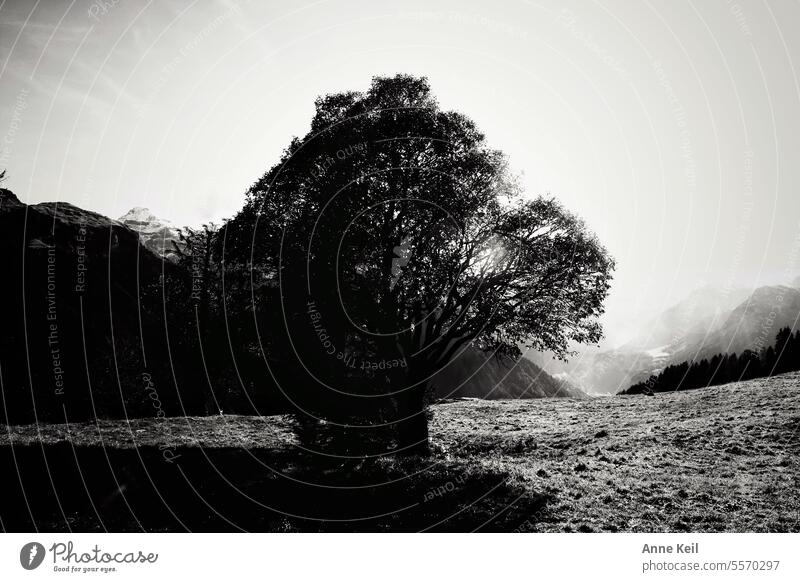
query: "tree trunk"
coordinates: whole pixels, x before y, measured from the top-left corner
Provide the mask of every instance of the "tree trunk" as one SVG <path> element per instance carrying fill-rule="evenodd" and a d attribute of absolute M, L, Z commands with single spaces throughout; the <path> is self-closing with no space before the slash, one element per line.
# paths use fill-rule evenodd
<path fill-rule="evenodd" d="M 431 452 L 429 438 L 428 417 L 425 405 L 427 388 L 427 382 L 420 385 L 408 388 L 397 397 L 401 405 L 398 407 L 399 417 L 397 439 L 398 437 L 398 446 L 397 453 L 404 456 L 416 455 L 429 456 Z"/>

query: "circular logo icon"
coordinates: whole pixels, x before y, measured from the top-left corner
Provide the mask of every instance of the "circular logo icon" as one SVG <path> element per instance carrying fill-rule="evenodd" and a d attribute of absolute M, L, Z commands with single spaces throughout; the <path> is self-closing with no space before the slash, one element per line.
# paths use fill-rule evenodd
<path fill-rule="evenodd" d="M 20 562 L 23 568 L 27 570 L 32 570 L 38 567 L 43 562 L 46 552 L 44 546 L 37 542 L 30 542 L 23 546 L 20 552 Z"/>

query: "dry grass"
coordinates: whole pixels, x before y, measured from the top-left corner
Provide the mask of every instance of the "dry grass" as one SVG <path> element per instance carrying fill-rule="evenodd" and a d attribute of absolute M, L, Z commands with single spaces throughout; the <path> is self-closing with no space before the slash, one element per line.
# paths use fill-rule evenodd
<path fill-rule="evenodd" d="M 549 494 L 554 500 L 523 529 L 535 531 L 800 531 L 800 457 L 800 374 L 789 375 L 686 392 L 578 400 L 553 400 L 488 402 L 457 402 L 439 407 L 434 430 L 446 453 L 473 463 L 489 464 L 517 475 L 532 490 Z"/>
<path fill-rule="evenodd" d="M 800 531 L 800 458 L 800 374 L 789 374 L 773 378 L 679 393 L 588 399 L 558 399 L 503 401 L 459 401 L 436 405 L 432 433 L 437 453 L 432 460 L 402 461 L 387 459 L 344 469 L 343 485 L 358 472 L 358 480 L 408 479 L 413 507 L 407 518 L 400 512 L 375 525 L 376 529 L 422 529 L 450 519 L 453 529 L 474 529 L 491 522 L 500 530 L 545 531 Z M 76 446 L 99 445 L 110 448 L 159 447 L 218 449 L 238 448 L 250 451 L 279 451 L 283 463 L 296 452 L 288 418 L 222 417 L 108 421 L 87 425 L 10 426 L 0 434 L 0 445 L 71 443 Z M 286 529 L 304 529 L 291 522 Z"/>
<path fill-rule="evenodd" d="M 242 447 L 253 449 L 279 449 L 294 444 L 295 440 L 289 418 L 281 416 L 260 417 L 227 415 L 203 417 L 178 417 L 120 420 L 101 420 L 89 423 L 28 425 L 10 426 L 0 430 L 0 447 L 12 443 L 16 445 L 34 444 L 41 442 L 48 444 L 67 442 L 79 446 L 102 446 L 125 449 L 150 446 L 221 448 Z"/>

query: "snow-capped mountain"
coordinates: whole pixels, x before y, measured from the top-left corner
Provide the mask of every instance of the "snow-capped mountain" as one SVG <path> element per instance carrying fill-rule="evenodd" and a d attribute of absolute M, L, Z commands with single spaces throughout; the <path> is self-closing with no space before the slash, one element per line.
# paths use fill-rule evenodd
<path fill-rule="evenodd" d="M 146 247 L 160 256 L 170 259 L 174 258 L 177 254 L 174 247 L 173 242 L 180 246 L 179 230 L 168 221 L 158 218 L 149 209 L 141 207 L 135 207 L 118 219 L 118 221 L 138 233 L 141 241 Z"/>

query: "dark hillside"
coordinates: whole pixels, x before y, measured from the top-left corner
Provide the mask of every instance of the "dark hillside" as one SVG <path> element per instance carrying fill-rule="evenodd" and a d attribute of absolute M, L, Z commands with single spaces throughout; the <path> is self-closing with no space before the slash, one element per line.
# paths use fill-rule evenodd
<path fill-rule="evenodd" d="M 488 399 L 568 397 L 585 397 L 585 393 L 565 382 L 558 380 L 527 359 L 522 357 L 515 361 L 509 358 L 499 359 L 489 354 L 473 349 L 467 349 L 433 377 L 437 398 L 471 397 Z"/>
<path fill-rule="evenodd" d="M 115 418 L 199 411 L 202 405 L 194 390 L 181 393 L 175 387 L 197 382 L 197 373 L 188 366 L 170 366 L 171 358 L 185 354 L 187 343 L 183 329 L 166 325 L 163 306 L 178 302 L 181 285 L 161 285 L 165 278 L 177 282 L 180 278 L 171 264 L 166 263 L 139 243 L 138 235 L 118 222 L 65 203 L 22 204 L 9 190 L 3 190 L 0 208 L 0 248 L 4 248 L 6 282 L 0 293 L 4 313 L 3 332 L 0 344 L 3 396 L 1 418 L 10 422 L 69 422 L 97 417 Z"/>

